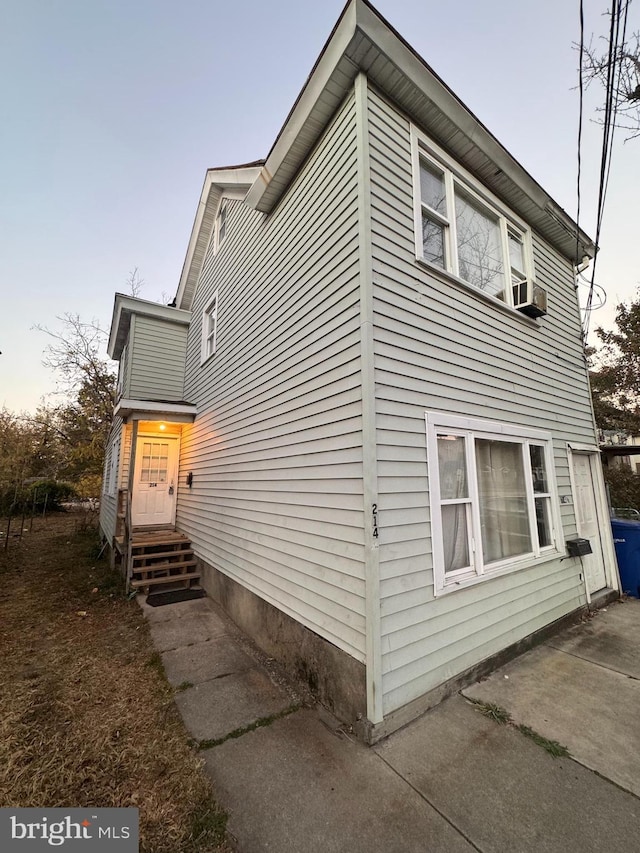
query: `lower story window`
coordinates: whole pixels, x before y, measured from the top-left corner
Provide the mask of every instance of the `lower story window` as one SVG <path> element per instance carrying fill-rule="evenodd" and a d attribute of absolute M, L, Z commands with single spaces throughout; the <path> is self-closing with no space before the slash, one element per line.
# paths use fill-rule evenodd
<path fill-rule="evenodd" d="M 535 559 L 557 550 L 557 526 L 552 487 L 552 444 L 550 435 L 509 425 L 429 412 L 426 416 L 427 432 L 435 591 L 443 591 L 475 579 L 517 567 L 524 559 Z"/>

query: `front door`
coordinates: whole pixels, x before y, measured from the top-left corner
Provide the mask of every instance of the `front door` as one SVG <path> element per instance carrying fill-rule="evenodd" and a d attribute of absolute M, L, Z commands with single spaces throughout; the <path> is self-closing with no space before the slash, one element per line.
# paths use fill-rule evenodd
<path fill-rule="evenodd" d="M 178 437 L 141 436 L 137 439 L 134 473 L 134 483 L 131 512 L 133 526 L 161 525 L 173 525 L 175 520 L 175 511 L 178 452 Z"/>
<path fill-rule="evenodd" d="M 597 509 L 595 472 L 593 468 L 594 464 L 600 464 L 597 454 L 572 452 L 573 480 L 575 492 L 575 504 L 578 536 L 589 539 L 593 553 L 582 558 L 588 592 L 592 594 L 602 589 L 607 585 Z"/>

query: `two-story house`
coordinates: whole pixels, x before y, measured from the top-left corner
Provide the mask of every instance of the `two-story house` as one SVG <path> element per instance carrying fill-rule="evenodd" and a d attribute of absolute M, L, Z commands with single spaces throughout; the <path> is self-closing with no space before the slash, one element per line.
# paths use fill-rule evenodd
<path fill-rule="evenodd" d="M 120 362 L 120 388 L 106 469 L 101 529 L 123 559 L 134 588 L 199 578 L 206 589 L 261 646 L 307 679 L 323 702 L 373 740 L 414 716 L 498 656 L 619 589 L 581 336 L 574 267 L 595 252 L 592 242 L 419 56 L 365 0 L 349 1 L 264 162 L 207 171 L 174 308 L 116 295 L 109 354 Z M 589 540 L 591 553 L 572 557 L 565 543 L 578 537 Z"/>

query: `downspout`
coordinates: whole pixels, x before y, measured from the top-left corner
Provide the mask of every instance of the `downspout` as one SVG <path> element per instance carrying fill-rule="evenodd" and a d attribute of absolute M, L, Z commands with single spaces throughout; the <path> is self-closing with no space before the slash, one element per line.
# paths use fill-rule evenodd
<path fill-rule="evenodd" d="M 379 724 L 383 719 L 379 555 L 378 537 L 377 450 L 376 446 L 373 315 L 373 288 L 368 103 L 368 86 L 366 74 L 360 72 L 355 80 L 358 188 L 360 311 L 360 345 L 362 413 L 363 489 L 365 557 L 365 611 L 367 716 L 370 724 Z"/>

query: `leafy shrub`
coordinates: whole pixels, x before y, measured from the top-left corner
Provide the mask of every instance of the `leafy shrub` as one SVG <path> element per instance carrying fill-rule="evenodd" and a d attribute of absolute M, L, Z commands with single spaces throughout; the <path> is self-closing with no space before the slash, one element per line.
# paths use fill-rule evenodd
<path fill-rule="evenodd" d="M 615 508 L 632 508 L 640 511 L 640 475 L 634 473 L 628 465 L 614 466 L 607 466 L 603 467 L 604 478 L 609 490 L 611 506 Z"/>
<path fill-rule="evenodd" d="M 69 500 L 77 497 L 76 489 L 69 483 L 52 480 L 44 480 L 32 484 L 29 488 L 28 493 L 28 504 L 30 508 L 34 504 L 35 498 L 35 509 L 41 511 L 46 507 L 47 511 L 58 511 L 62 509 L 62 503 Z"/>

